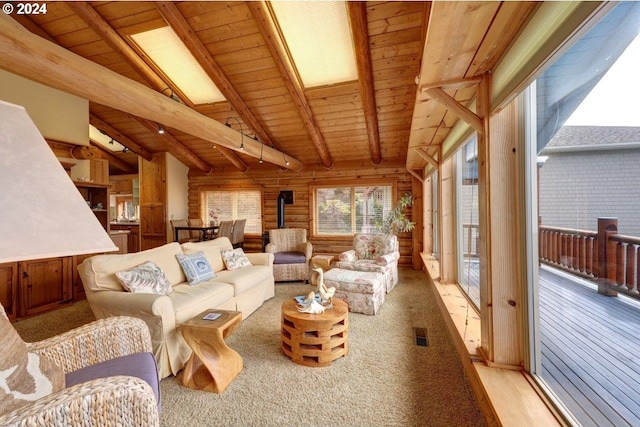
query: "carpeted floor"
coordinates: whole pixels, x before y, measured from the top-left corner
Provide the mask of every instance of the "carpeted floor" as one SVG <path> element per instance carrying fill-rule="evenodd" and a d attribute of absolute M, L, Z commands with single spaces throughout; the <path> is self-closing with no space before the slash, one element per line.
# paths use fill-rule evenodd
<path fill-rule="evenodd" d="M 237 332 L 227 339 L 227 344 L 243 357 L 244 369 L 222 395 L 196 391 L 180 386 L 181 374 L 161 381 L 162 405 L 161 426 L 433 426 L 486 426 L 433 297 L 422 272 L 401 268 L 399 285 L 392 291 L 376 317 L 350 312 L 349 354 L 325 368 L 309 368 L 292 363 L 280 350 L 280 306 L 285 299 L 308 293 L 310 286 L 302 284 L 276 284 L 276 296 L 243 321 Z M 16 329 L 28 341 L 39 340 L 94 319 L 85 301 L 56 312 L 17 322 Z M 413 327 L 427 328 L 429 347 L 422 347 L 415 344 Z"/>

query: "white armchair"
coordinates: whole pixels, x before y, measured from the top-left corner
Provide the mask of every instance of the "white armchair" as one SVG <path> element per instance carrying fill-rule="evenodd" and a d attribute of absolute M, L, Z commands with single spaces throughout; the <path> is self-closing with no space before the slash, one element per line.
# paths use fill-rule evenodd
<path fill-rule="evenodd" d="M 386 292 L 389 293 L 398 282 L 398 261 L 400 257 L 398 239 L 396 235 L 379 233 L 373 234 L 358 233 L 354 235 L 353 245 L 354 249 L 344 252 L 339 255 L 339 259 L 334 265 L 334 267 L 343 269 L 361 271 L 382 273 L 384 277 Z"/>

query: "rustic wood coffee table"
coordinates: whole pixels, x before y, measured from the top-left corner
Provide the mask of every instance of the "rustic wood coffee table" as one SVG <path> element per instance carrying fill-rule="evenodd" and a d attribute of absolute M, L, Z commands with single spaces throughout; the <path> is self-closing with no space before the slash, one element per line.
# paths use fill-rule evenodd
<path fill-rule="evenodd" d="M 281 348 L 284 354 L 291 358 L 293 362 L 306 366 L 319 367 L 329 366 L 333 361 L 348 354 L 348 305 L 340 299 L 333 298 L 333 308 L 325 310 L 322 314 L 303 313 L 298 311 L 296 299 L 289 299 L 282 304 L 281 331 Z"/>
<path fill-rule="evenodd" d="M 185 340 L 193 352 L 184 369 L 182 383 L 184 387 L 218 393 L 222 393 L 227 387 L 243 369 L 243 359 L 238 353 L 227 346 L 224 339 L 232 334 L 238 327 L 242 319 L 242 313 L 237 311 L 215 310 L 206 310 L 182 325 L 182 333 Z M 220 313 L 219 317 L 214 320 L 206 320 L 202 318 L 211 313 Z"/>

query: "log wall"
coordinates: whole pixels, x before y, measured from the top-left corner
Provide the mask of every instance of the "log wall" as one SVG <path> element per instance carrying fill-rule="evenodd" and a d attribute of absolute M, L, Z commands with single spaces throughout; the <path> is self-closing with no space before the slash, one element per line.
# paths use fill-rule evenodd
<path fill-rule="evenodd" d="M 199 191 L 206 189 L 229 189 L 260 186 L 263 191 L 263 230 L 273 229 L 277 227 L 277 198 L 280 190 L 292 190 L 294 194 L 294 204 L 285 206 L 285 226 L 291 228 L 306 228 L 309 236 L 311 226 L 309 186 L 328 183 L 334 184 L 357 182 L 367 186 L 367 180 L 388 179 L 390 183 L 397 182 L 397 196 L 412 191 L 412 176 L 406 170 L 402 161 L 384 161 L 376 167 L 366 160 L 336 165 L 331 171 L 320 167 L 306 169 L 299 172 L 283 171 L 268 165 L 263 168 L 255 168 L 244 174 L 230 169 L 220 173 L 215 172 L 210 175 L 205 175 L 192 170 L 189 175 L 189 218 L 196 218 L 200 216 Z M 330 238 L 315 238 L 309 239 L 314 246 L 314 253 L 325 253 L 338 254 L 343 251 L 352 249 L 352 237 L 334 237 Z M 399 236 L 401 257 L 400 264 L 412 265 L 412 233 L 401 233 Z M 262 242 L 260 235 L 246 235 L 244 248 L 249 252 L 260 251 Z"/>

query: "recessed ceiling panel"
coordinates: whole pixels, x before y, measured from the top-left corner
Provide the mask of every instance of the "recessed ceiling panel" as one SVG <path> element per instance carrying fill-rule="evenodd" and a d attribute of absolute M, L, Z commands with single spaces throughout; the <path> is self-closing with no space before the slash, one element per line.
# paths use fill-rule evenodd
<path fill-rule="evenodd" d="M 285 2 L 270 2 L 279 26 L 303 83 L 306 88 L 357 80 L 357 70 L 352 38 L 345 1 L 311 1 L 307 2 L 285 1 Z"/>
<path fill-rule="evenodd" d="M 171 28 L 169 26 L 131 35 L 133 40 L 191 101 L 195 105 L 225 101 L 224 97 L 187 48 Z"/>

